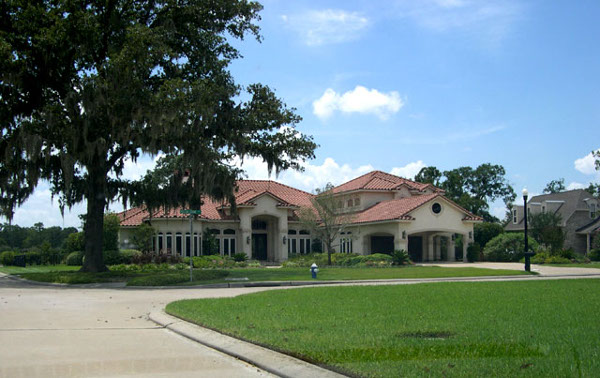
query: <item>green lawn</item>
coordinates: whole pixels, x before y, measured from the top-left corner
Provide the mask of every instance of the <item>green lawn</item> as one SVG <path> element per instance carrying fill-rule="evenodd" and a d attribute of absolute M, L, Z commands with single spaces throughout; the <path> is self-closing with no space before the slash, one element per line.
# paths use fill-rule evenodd
<path fill-rule="evenodd" d="M 305 288 L 264 292 L 232 298 L 177 301 L 167 306 L 167 312 L 202 325 L 300 357 L 308 361 L 330 366 L 356 375 L 385 377 L 408 376 L 531 376 L 544 377 L 597 376 L 600 369 L 600 324 L 597 317 L 600 306 L 600 280 L 581 280 L 423 284 L 415 285 Z"/>
<path fill-rule="evenodd" d="M 80 267 L 60 266 L 35 266 L 24 268 L 12 267 L 0 268 L 2 272 L 18 275 L 23 278 L 36 281 L 72 284 L 79 284 L 103 282 L 126 282 L 131 286 L 199 285 L 211 283 L 233 282 L 225 279 L 248 278 L 248 282 L 269 281 L 311 281 L 310 268 L 245 268 L 218 270 L 194 270 L 194 282 L 189 282 L 189 270 L 134 271 L 130 272 L 114 271 L 99 273 L 81 273 L 76 270 Z M 407 266 L 405 267 L 379 268 L 320 268 L 318 275 L 318 280 L 359 280 L 382 279 L 405 279 L 451 277 L 496 276 L 505 275 L 519 275 L 530 274 L 523 271 L 507 270 L 497 270 L 467 267 L 463 268 L 454 268 Z"/>

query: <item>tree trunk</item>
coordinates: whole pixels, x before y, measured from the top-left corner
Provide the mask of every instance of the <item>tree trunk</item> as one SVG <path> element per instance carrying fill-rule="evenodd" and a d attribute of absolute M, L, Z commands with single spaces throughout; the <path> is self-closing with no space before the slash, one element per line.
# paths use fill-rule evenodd
<path fill-rule="evenodd" d="M 331 244 L 329 241 L 327 244 L 328 263 L 328 265 L 331 266 L 332 264 L 331 257 L 331 253 L 332 249 Z"/>
<path fill-rule="evenodd" d="M 105 191 L 106 183 L 106 175 L 100 165 L 93 167 L 87 167 L 89 176 L 88 180 L 87 199 L 87 212 L 84 231 L 85 241 L 85 257 L 81 272 L 102 272 L 108 270 L 103 261 L 103 233 L 104 211 L 106 200 L 106 195 Z"/>

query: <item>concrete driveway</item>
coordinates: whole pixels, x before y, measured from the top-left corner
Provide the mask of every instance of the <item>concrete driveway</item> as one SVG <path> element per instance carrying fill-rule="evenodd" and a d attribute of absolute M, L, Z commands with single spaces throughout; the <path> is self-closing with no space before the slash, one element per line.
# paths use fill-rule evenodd
<path fill-rule="evenodd" d="M 156 325 L 147 318 L 148 312 L 163 308 L 169 302 L 177 299 L 231 296 L 263 290 L 259 288 L 229 289 L 225 290 L 195 289 L 140 290 L 102 288 L 98 289 L 42 286 L 15 281 L 0 275 L 0 377 L 124 377 L 133 376 L 156 377 L 264 377 L 270 374 L 229 356 L 208 348 Z"/>

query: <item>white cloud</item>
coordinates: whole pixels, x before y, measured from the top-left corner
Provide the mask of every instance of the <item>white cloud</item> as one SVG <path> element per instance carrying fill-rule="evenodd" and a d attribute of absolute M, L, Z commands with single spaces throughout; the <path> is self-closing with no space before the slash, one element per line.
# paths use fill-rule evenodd
<path fill-rule="evenodd" d="M 587 185 L 581 183 L 575 182 L 571 182 L 566 188 L 567 190 L 582 189 L 587 188 Z"/>
<path fill-rule="evenodd" d="M 333 115 L 335 110 L 345 113 L 375 114 L 382 120 L 388 119 L 391 114 L 396 113 L 401 109 L 404 104 L 398 92 L 394 91 L 383 93 L 375 89 L 368 89 L 359 85 L 353 90 L 340 94 L 336 93 L 333 89 L 328 88 L 321 97 L 313 102 L 313 113 L 318 117 L 322 119 L 326 119 Z"/>
<path fill-rule="evenodd" d="M 584 174 L 589 175 L 596 175 L 600 178 L 600 171 L 597 171 L 595 163 L 596 159 L 591 152 L 585 156 L 581 158 L 574 161 L 574 165 L 575 169 Z M 600 148 L 599 150 L 596 151 L 600 151 Z"/>
<path fill-rule="evenodd" d="M 360 32 L 367 28 L 369 24 L 369 20 L 359 13 L 333 9 L 327 9 L 323 10 L 315 10 L 295 15 L 281 15 L 282 21 L 299 34 L 306 45 L 315 46 L 345 42 L 357 39 L 360 35 Z"/>
<path fill-rule="evenodd" d="M 312 192 L 316 189 L 324 188 L 329 182 L 336 186 L 375 169 L 370 165 L 364 165 L 354 168 L 347 164 L 340 165 L 332 158 L 326 158 L 321 165 L 314 165 L 309 162 L 302 163 L 305 172 L 301 172 L 290 170 L 281 172 L 278 177 L 269 176 L 266 163 L 259 158 L 251 158 L 243 160 L 243 165 L 237 158 L 233 160 L 233 164 L 244 169 L 249 179 L 270 179 L 305 191 Z"/>
<path fill-rule="evenodd" d="M 524 11 L 524 6 L 519 1 L 511 0 L 493 0 L 487 1 L 465 0 L 423 0 L 419 1 L 405 0 L 399 0 L 396 4 L 400 16 L 409 18 L 422 27 L 437 32 L 444 32 L 458 30 L 465 32 L 476 38 L 482 39 L 492 44 L 496 44 L 505 38 L 512 30 L 513 26 L 519 19 Z"/>
<path fill-rule="evenodd" d="M 391 169 L 391 174 L 403 177 L 409 179 L 413 179 L 416 175 L 422 168 L 426 167 L 422 160 L 418 160 L 420 161 L 414 162 L 409 163 L 402 167 L 395 167 Z"/>

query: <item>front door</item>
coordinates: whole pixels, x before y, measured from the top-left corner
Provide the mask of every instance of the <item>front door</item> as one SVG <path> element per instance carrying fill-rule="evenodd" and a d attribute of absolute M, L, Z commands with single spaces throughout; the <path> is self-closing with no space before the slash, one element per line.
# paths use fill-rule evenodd
<path fill-rule="evenodd" d="M 422 260 L 423 244 L 423 240 L 421 236 L 408 236 L 408 250 L 411 261 L 416 262 L 421 262 Z"/>
<path fill-rule="evenodd" d="M 256 260 L 260 260 L 267 261 L 267 234 L 252 234 L 252 258 Z"/>

